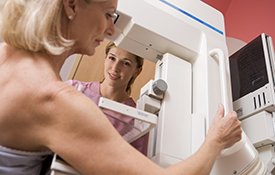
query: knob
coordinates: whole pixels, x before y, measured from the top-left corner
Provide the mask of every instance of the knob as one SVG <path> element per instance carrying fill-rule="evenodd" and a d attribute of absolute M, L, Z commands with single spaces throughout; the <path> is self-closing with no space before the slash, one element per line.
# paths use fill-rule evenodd
<path fill-rule="evenodd" d="M 156 95 L 160 95 L 164 94 L 167 89 L 167 87 L 168 87 L 166 82 L 164 80 L 160 79 L 159 79 L 155 81 L 154 82 L 152 86 L 153 91 Z"/>

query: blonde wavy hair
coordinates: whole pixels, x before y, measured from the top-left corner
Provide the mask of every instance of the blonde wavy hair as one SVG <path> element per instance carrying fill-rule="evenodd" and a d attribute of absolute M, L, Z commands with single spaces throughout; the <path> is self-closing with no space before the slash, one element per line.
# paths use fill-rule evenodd
<path fill-rule="evenodd" d="M 61 19 L 64 14 L 64 9 L 62 0 L 1 0 L 0 9 L 0 38 L 7 43 L 12 46 L 17 48 L 26 50 L 34 52 L 45 52 L 49 53 L 53 55 L 59 55 L 72 47 L 75 41 L 66 39 L 62 34 L 61 29 Z M 87 4 L 93 1 L 108 1 L 106 0 L 82 0 L 88 3 Z"/>

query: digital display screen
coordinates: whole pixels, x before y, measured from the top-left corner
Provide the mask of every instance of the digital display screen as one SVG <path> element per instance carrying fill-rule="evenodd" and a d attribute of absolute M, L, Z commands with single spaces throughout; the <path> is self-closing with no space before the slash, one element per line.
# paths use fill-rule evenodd
<path fill-rule="evenodd" d="M 262 87 L 268 83 L 268 78 L 265 59 L 263 47 L 263 43 L 261 37 L 261 35 L 236 52 L 229 57 L 230 68 L 231 80 L 233 100 L 234 101 Z"/>

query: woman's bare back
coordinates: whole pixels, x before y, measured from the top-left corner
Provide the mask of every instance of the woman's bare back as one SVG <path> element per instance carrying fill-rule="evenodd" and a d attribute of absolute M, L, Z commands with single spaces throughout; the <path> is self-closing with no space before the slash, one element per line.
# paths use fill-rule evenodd
<path fill-rule="evenodd" d="M 39 106 L 43 105 L 43 101 L 45 102 L 50 99 L 51 93 L 55 90 L 48 87 L 56 83 L 58 79 L 50 68 L 46 71 L 47 62 L 45 60 L 37 58 L 23 51 L 15 51 L 10 47 L 4 44 L 1 45 L 0 60 L 0 88 L 1 86 L 0 97 L 0 145 L 16 149 L 30 151 L 36 151 L 46 150 L 45 146 L 41 145 L 39 138 L 40 138 L 38 130 L 40 126 L 48 122 L 39 111 Z M 39 71 L 39 67 L 43 66 L 43 71 Z"/>

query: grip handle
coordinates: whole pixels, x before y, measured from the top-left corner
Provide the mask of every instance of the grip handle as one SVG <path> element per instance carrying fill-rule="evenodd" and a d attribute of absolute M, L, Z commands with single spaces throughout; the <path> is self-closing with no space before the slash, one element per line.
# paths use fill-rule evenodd
<path fill-rule="evenodd" d="M 232 102 L 230 96 L 231 98 L 231 94 L 229 91 L 229 86 L 227 78 L 228 78 L 227 73 L 226 59 L 222 50 L 218 48 L 215 48 L 209 52 L 209 55 L 213 58 L 217 59 L 219 63 L 220 82 L 221 92 L 222 103 L 224 106 L 224 110 L 225 114 L 233 110 Z M 242 130 L 242 139 L 229 148 L 225 149 L 221 152 L 221 156 L 227 156 L 232 154 L 240 150 L 244 145 L 246 141 L 246 136 L 244 132 Z"/>

